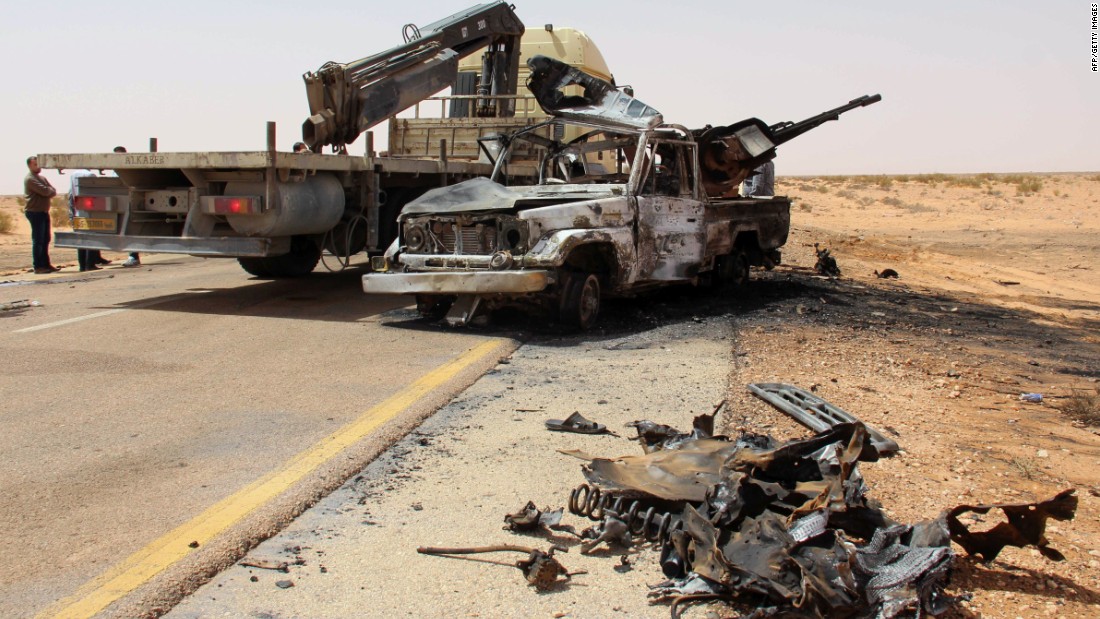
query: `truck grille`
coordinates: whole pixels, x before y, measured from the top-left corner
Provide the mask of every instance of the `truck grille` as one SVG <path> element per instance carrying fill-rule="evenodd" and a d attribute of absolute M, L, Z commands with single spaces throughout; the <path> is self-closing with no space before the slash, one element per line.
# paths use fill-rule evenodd
<path fill-rule="evenodd" d="M 516 251 L 525 245 L 526 235 L 522 225 L 515 216 L 489 215 L 455 218 L 428 215 L 406 220 L 403 225 L 402 240 L 406 251 L 415 254 L 479 255 L 488 256 L 500 250 Z"/>
<path fill-rule="evenodd" d="M 482 245 L 482 241 L 483 233 L 479 233 L 478 229 L 471 227 L 459 227 L 457 232 L 449 227 L 447 227 L 438 238 L 442 245 L 442 251 L 445 253 L 455 253 L 458 248 L 457 241 L 461 237 L 461 253 L 468 254 L 491 254 L 493 249 L 491 245 L 487 248 Z"/>

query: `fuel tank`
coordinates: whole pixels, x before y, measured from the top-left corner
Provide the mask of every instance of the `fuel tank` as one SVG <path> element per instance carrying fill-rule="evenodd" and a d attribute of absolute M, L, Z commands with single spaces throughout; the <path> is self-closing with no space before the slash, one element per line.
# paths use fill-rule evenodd
<path fill-rule="evenodd" d="M 267 204 L 263 213 L 253 214 L 226 215 L 227 222 L 235 231 L 246 236 L 273 237 L 316 234 L 324 233 L 336 226 L 344 212 L 345 194 L 340 182 L 332 175 L 318 174 L 299 182 L 277 183 L 278 190 L 272 204 Z M 265 185 L 261 182 L 229 182 L 225 190 L 225 196 L 265 196 Z"/>

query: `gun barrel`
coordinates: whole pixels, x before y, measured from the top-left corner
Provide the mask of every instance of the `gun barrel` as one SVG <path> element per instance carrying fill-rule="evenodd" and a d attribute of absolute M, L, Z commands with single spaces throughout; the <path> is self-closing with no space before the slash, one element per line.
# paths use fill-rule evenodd
<path fill-rule="evenodd" d="M 796 123 L 789 121 L 773 125 L 769 128 L 772 134 L 772 141 L 777 146 L 803 134 L 829 121 L 838 120 L 841 114 L 859 107 L 863 107 L 881 101 L 882 97 L 879 93 L 874 95 L 865 95 L 852 100 L 846 104 L 806 119 Z"/>

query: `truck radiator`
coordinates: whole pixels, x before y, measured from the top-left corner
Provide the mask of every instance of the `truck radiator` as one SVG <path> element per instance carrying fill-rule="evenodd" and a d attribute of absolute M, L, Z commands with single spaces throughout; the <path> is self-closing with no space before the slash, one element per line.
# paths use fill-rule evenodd
<path fill-rule="evenodd" d="M 492 254 L 495 249 L 495 228 L 480 226 L 450 226 L 446 225 L 437 238 L 443 253 L 481 254 L 485 255 Z"/>

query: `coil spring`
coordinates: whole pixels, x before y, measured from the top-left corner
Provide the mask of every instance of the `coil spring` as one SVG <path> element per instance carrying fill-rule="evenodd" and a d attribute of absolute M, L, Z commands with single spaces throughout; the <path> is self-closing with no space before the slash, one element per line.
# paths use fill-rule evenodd
<path fill-rule="evenodd" d="M 604 521 L 607 512 L 613 512 L 626 524 L 632 536 L 641 537 L 648 541 L 662 544 L 666 543 L 672 531 L 681 527 L 681 521 L 669 512 L 659 512 L 652 505 L 643 512 L 639 513 L 643 506 L 642 501 L 627 499 L 606 494 L 596 487 L 583 484 L 571 491 L 568 508 L 572 514 L 586 517 L 594 521 Z"/>

